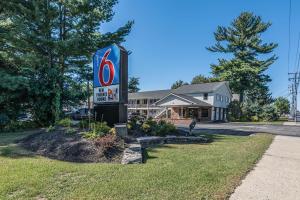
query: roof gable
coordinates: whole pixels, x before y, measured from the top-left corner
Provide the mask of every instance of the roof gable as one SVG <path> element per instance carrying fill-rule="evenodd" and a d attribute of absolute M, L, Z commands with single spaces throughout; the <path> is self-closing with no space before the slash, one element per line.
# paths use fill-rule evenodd
<path fill-rule="evenodd" d="M 205 102 L 190 96 L 185 95 L 181 94 L 169 93 L 171 94 L 169 94 L 161 99 L 155 103 L 155 105 L 160 106 L 168 106 L 168 105 L 172 106 L 176 105 L 178 106 L 189 105 L 204 106 L 209 107 L 212 105 L 210 104 Z"/>

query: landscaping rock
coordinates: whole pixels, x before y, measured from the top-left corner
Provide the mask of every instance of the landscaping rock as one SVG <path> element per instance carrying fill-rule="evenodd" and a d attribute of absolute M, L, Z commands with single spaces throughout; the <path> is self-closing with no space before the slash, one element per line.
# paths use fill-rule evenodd
<path fill-rule="evenodd" d="M 165 144 L 187 144 L 202 143 L 206 143 L 210 142 L 209 139 L 203 136 L 170 136 L 162 137 L 150 136 L 148 137 L 141 137 L 137 138 L 137 140 L 141 145 L 142 148 L 154 147 L 155 146 Z"/>
<path fill-rule="evenodd" d="M 138 143 L 133 143 L 128 145 L 130 146 L 124 150 L 123 158 L 122 159 L 121 163 L 124 164 L 138 164 L 142 163 L 142 149 L 140 144 Z"/>

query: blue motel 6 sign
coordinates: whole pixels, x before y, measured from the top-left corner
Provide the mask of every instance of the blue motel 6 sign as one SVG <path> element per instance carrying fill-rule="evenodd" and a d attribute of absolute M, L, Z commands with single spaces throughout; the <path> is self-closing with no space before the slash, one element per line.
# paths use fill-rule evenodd
<path fill-rule="evenodd" d="M 94 93 L 94 103 L 102 103 L 119 102 L 119 95 L 120 73 L 120 48 L 114 44 L 107 47 L 97 50 L 93 57 L 93 71 L 94 77 L 93 81 Z"/>

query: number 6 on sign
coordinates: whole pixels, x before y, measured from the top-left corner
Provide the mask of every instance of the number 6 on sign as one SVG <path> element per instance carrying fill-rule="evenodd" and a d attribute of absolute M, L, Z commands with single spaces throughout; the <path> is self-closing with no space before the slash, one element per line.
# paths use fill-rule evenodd
<path fill-rule="evenodd" d="M 112 84 L 114 77 L 115 72 L 114 65 L 108 58 L 109 55 L 111 51 L 111 49 L 108 49 L 104 54 L 100 63 L 99 71 L 98 75 L 100 83 L 103 86 L 110 86 Z M 104 77 L 104 70 L 105 66 L 108 66 L 109 71 L 108 80 L 109 81 L 105 82 Z"/>

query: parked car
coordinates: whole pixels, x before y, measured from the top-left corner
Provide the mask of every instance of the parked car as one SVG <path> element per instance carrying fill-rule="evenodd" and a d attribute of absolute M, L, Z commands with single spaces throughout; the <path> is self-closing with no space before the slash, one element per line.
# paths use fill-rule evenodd
<path fill-rule="evenodd" d="M 17 116 L 17 121 L 25 122 L 26 121 L 31 121 L 32 119 L 32 115 L 29 113 L 22 113 Z"/>
<path fill-rule="evenodd" d="M 76 111 L 70 114 L 70 117 L 74 120 L 88 119 L 89 117 L 89 109 L 87 108 L 83 108 L 79 109 Z M 93 118 L 94 114 L 93 114 L 94 112 L 92 108 L 91 110 L 90 117 Z"/>

